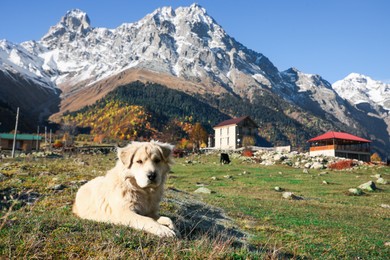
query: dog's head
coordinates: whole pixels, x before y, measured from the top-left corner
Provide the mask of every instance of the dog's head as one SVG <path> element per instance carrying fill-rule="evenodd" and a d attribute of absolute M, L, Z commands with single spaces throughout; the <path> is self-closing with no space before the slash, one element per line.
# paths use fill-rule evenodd
<path fill-rule="evenodd" d="M 124 172 L 126 178 L 130 178 L 131 183 L 135 181 L 140 188 L 145 188 L 149 187 L 156 188 L 164 183 L 168 172 L 172 163 L 172 152 L 173 146 L 169 144 L 156 142 L 134 142 L 123 148 L 118 148 L 118 155 L 119 161 L 125 169 Z"/>

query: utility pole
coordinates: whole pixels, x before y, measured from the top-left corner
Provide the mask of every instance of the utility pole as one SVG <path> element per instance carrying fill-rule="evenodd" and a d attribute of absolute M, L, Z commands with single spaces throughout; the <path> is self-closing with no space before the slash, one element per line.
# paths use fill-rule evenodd
<path fill-rule="evenodd" d="M 37 133 L 36 148 L 37 153 L 39 149 L 39 124 L 37 127 Z"/>
<path fill-rule="evenodd" d="M 45 138 L 45 149 L 47 152 L 47 128 L 45 125 L 45 136 L 44 134 Z"/>
<path fill-rule="evenodd" d="M 17 113 L 16 118 L 15 129 L 13 142 L 12 153 L 11 155 L 13 159 L 15 156 L 15 151 L 16 143 L 17 129 L 18 125 L 19 111 L 19 107 L 17 107 Z"/>
<path fill-rule="evenodd" d="M 49 140 L 49 149 L 51 152 L 52 148 L 52 129 L 50 129 Z"/>

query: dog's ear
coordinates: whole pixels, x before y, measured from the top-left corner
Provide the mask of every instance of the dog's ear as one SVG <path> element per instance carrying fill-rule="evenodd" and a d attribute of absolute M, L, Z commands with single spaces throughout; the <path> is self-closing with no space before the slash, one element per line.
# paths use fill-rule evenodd
<path fill-rule="evenodd" d="M 154 143 L 159 146 L 161 150 L 164 160 L 168 162 L 168 163 L 172 163 L 172 151 L 174 147 L 173 145 L 166 143 L 156 143 L 158 142 Z"/>
<path fill-rule="evenodd" d="M 130 168 L 132 164 L 133 158 L 137 149 L 137 146 L 135 145 L 127 145 L 127 146 L 123 148 L 117 147 L 117 155 L 119 159 L 126 168 Z"/>

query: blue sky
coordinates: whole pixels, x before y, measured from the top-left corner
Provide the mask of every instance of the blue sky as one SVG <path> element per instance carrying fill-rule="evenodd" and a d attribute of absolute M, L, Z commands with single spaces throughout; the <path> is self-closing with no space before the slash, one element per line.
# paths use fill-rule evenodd
<path fill-rule="evenodd" d="M 318 74 L 331 83 L 343 78 L 352 72 L 364 74 L 378 80 L 390 82 L 390 0 L 384 0 L 240 0 L 198 0 L 197 3 L 204 7 L 207 11 L 227 32 L 231 36 L 249 48 L 261 53 L 268 57 L 280 71 L 293 67 L 306 73 Z M 186 0 L 27 0 L 2 0 L 0 6 L 0 39 L 6 39 L 14 43 L 18 43 L 29 40 L 38 40 L 49 30 L 50 26 L 55 25 L 68 10 L 78 8 L 86 12 L 90 18 L 93 27 L 115 28 L 125 22 L 135 22 L 159 7 L 166 6 L 188 6 L 194 2 Z"/>

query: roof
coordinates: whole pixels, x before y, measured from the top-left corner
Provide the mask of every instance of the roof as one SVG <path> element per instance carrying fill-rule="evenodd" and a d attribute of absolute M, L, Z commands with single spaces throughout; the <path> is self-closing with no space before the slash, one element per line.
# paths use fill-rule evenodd
<path fill-rule="evenodd" d="M 330 131 L 324 134 L 313 138 L 307 141 L 309 142 L 313 142 L 322 140 L 337 139 L 355 141 L 368 143 L 372 141 L 359 137 L 355 136 L 354 135 L 342 132 L 336 132 Z"/>
<path fill-rule="evenodd" d="M 16 137 L 17 140 L 42 140 L 42 137 L 37 135 L 29 134 L 17 134 Z M 0 139 L 9 139 L 13 140 L 14 136 L 14 134 L 7 133 L 4 133 L 0 134 Z"/>
<path fill-rule="evenodd" d="M 236 125 L 245 120 L 248 119 L 254 123 L 256 125 L 253 121 L 249 116 L 242 116 L 244 117 L 235 118 L 227 120 L 224 121 L 213 127 L 215 128 L 225 126 L 232 125 Z"/>

